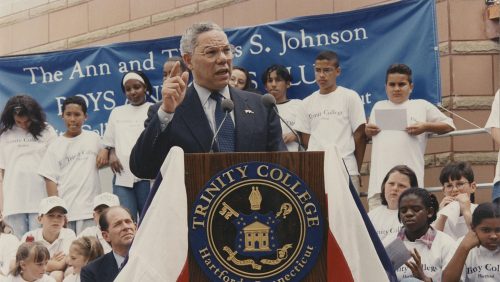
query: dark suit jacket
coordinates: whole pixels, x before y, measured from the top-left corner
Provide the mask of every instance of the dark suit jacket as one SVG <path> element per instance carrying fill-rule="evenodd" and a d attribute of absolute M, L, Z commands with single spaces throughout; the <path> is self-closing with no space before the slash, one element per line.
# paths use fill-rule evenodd
<path fill-rule="evenodd" d="M 152 105 L 148 108 L 147 117 L 147 118 L 144 122 L 144 127 L 147 128 L 152 118 L 156 115 L 158 111 L 161 106 L 162 102 L 161 101 Z"/>
<path fill-rule="evenodd" d="M 153 115 L 148 125 L 140 135 L 131 153 L 130 162 L 131 171 L 139 178 L 155 178 L 168 152 L 172 146 L 179 146 L 187 153 L 198 153 L 209 152 L 213 134 L 195 88 L 191 86 L 187 91 L 183 102 L 176 110 L 173 118 L 165 130 L 161 131 L 160 121 L 157 114 Z M 234 110 L 236 138 L 235 151 L 242 152 L 285 151 L 287 150 L 282 138 L 282 132 L 279 119 L 274 111 L 263 106 L 261 102 L 261 96 L 251 92 L 243 91 L 230 87 L 230 94 L 234 104 Z"/>
<path fill-rule="evenodd" d="M 108 252 L 110 253 L 106 254 L 83 267 L 80 274 L 81 282 L 112 282 L 117 276 L 119 272 L 118 266 L 113 254 L 113 252 Z"/>

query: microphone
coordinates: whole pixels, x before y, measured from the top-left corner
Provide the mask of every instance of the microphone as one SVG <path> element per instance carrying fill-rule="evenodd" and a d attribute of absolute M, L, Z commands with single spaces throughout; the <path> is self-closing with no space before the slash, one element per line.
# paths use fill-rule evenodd
<path fill-rule="evenodd" d="M 276 102 L 276 100 L 274 96 L 268 93 L 269 94 L 265 94 L 261 97 L 261 101 L 264 106 L 268 108 L 272 108 L 280 119 L 291 131 L 296 137 L 298 141 L 299 147 L 299 151 L 305 151 L 303 144 L 299 135 L 282 117 L 279 113 L 277 109 Z"/>
<path fill-rule="evenodd" d="M 210 149 L 210 153 L 213 153 L 213 146 L 216 140 L 217 140 L 217 136 L 223 125 L 228 115 L 234 108 L 234 104 L 232 100 L 230 99 L 223 99 L 221 102 L 221 108 L 225 114 L 223 119 L 216 131 L 211 142 Z"/>

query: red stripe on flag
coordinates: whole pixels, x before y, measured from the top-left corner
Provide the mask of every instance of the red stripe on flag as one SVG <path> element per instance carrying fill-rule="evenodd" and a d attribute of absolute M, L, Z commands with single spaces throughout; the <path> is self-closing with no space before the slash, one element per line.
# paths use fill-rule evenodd
<path fill-rule="evenodd" d="M 186 261 L 182 270 L 177 280 L 177 282 L 189 282 L 189 270 L 188 259 L 186 259 Z"/>
<path fill-rule="evenodd" d="M 327 281 L 332 282 L 354 282 L 350 269 L 341 250 L 331 231 L 332 230 L 328 230 L 327 251 Z"/>

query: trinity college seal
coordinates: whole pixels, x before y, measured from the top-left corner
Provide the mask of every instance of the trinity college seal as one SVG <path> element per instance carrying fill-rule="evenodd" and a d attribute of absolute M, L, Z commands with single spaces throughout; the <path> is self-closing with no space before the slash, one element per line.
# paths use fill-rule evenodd
<path fill-rule="evenodd" d="M 299 281 L 307 275 L 314 265 L 320 252 L 323 239 L 323 220 L 317 200 L 304 182 L 293 173 L 282 167 L 272 163 L 250 162 L 236 165 L 219 172 L 208 181 L 197 197 L 189 217 L 189 241 L 193 255 L 207 276 L 212 281 Z"/>

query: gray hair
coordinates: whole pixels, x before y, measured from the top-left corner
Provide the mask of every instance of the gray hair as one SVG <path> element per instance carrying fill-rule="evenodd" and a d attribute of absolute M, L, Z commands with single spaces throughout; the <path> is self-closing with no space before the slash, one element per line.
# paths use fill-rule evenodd
<path fill-rule="evenodd" d="M 180 47 L 181 55 L 188 54 L 192 54 L 196 46 L 198 37 L 200 34 L 214 30 L 221 31 L 223 32 L 222 28 L 216 24 L 212 22 L 199 22 L 201 23 L 196 23 L 187 28 L 180 41 Z"/>

